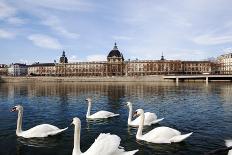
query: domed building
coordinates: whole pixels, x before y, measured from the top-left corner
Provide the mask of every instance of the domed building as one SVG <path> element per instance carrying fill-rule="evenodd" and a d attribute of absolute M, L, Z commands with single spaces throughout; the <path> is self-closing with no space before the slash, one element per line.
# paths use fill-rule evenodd
<path fill-rule="evenodd" d="M 109 53 L 107 57 L 107 75 L 110 76 L 123 76 L 124 74 L 124 59 L 123 54 L 119 51 L 116 43 L 115 43 L 113 48 Z"/>
<path fill-rule="evenodd" d="M 68 60 L 65 54 L 65 51 L 63 51 L 62 56 L 60 58 L 60 63 L 68 63 Z"/>
<path fill-rule="evenodd" d="M 138 60 L 140 59 L 131 60 L 129 59 L 124 61 L 123 54 L 119 50 L 116 43 L 115 43 L 113 48 L 107 56 L 107 61 L 101 61 L 71 62 L 69 63 L 64 51 L 63 51 L 62 55 L 59 60 L 59 63 L 49 63 L 37 64 L 28 66 L 28 74 L 34 73 L 32 75 L 43 76 L 70 76 L 95 77 L 100 76 L 98 77 L 117 76 L 131 76 L 135 77 L 140 76 L 161 75 L 192 74 L 196 74 L 211 73 L 216 66 L 210 61 L 192 61 L 170 60 L 166 60 L 163 55 L 163 52 L 160 60 Z"/>
<path fill-rule="evenodd" d="M 107 57 L 108 62 L 120 62 L 124 61 L 123 54 L 119 51 L 116 42 L 114 46 L 114 47 L 109 53 Z"/>

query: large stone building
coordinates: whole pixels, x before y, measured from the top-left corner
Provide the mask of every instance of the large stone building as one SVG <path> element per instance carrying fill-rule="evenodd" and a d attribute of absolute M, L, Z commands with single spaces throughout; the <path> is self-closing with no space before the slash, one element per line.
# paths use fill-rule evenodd
<path fill-rule="evenodd" d="M 6 64 L 0 64 L 0 75 L 7 75 L 8 73 L 8 68 Z"/>
<path fill-rule="evenodd" d="M 224 54 L 220 56 L 217 58 L 218 64 L 218 70 L 219 74 L 232 74 L 232 53 L 227 53 L 229 54 Z"/>
<path fill-rule="evenodd" d="M 55 76 L 56 74 L 56 70 L 55 63 L 35 63 L 33 64 L 28 66 L 28 75 L 35 76 Z"/>
<path fill-rule="evenodd" d="M 59 63 L 53 63 L 39 64 L 39 63 L 31 65 L 28 70 L 28 74 L 32 75 L 49 76 L 135 76 L 158 75 L 163 75 L 186 74 L 203 74 L 205 73 L 210 74 L 214 73 L 214 63 L 209 61 L 191 61 L 169 60 L 165 60 L 163 54 L 162 55 L 160 60 L 124 60 L 123 54 L 119 50 L 115 42 L 113 49 L 111 50 L 106 58 L 106 61 L 90 62 L 82 62 L 68 63 L 68 59 L 66 56 L 64 50 L 61 57 Z"/>
<path fill-rule="evenodd" d="M 27 75 L 28 71 L 28 68 L 26 64 L 17 63 L 13 63 L 9 66 L 8 71 L 8 75 L 13 76 L 23 76 Z"/>

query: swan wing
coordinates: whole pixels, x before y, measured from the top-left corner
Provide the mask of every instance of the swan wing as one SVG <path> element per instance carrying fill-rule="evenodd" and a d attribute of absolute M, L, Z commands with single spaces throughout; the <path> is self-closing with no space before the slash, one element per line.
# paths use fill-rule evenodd
<path fill-rule="evenodd" d="M 95 113 L 90 116 L 89 118 L 107 118 L 117 116 L 120 114 L 115 114 L 111 112 L 105 111 L 99 111 Z"/>
<path fill-rule="evenodd" d="M 144 126 L 154 124 L 159 122 L 163 120 L 164 119 L 161 119 L 157 120 L 157 117 L 155 113 L 147 112 L 143 115 L 145 116 L 144 122 Z M 141 117 L 140 115 L 139 117 L 138 117 L 132 121 L 131 121 L 130 125 L 133 126 L 139 126 L 140 121 Z"/>
<path fill-rule="evenodd" d="M 187 134 L 174 136 L 174 137 L 170 139 L 170 142 L 180 142 L 186 139 L 192 135 L 192 132 Z"/>
<path fill-rule="evenodd" d="M 105 134 L 103 133 L 98 136 L 98 137 L 89 149 L 84 153 L 82 154 L 85 155 L 113 155 L 117 150 L 118 152 L 118 148 L 121 140 L 117 135 Z"/>
<path fill-rule="evenodd" d="M 171 143 L 170 140 L 172 138 L 176 136 L 181 135 L 182 134 L 178 131 L 174 129 L 167 127 L 158 127 L 154 129 L 144 135 L 143 135 L 141 139 L 147 141 L 147 142 L 158 143 Z"/>
<path fill-rule="evenodd" d="M 19 136 L 21 136 L 25 138 L 41 137 L 46 137 L 50 135 L 54 135 L 59 133 L 67 129 L 68 128 L 63 129 L 59 129 L 58 127 L 48 124 L 40 124 L 42 125 L 38 125 L 32 128 L 22 132 Z"/>
<path fill-rule="evenodd" d="M 119 149 L 113 154 L 111 155 L 133 155 L 140 150 L 126 151 L 123 149 Z"/>
<path fill-rule="evenodd" d="M 152 122 L 151 121 L 149 125 L 155 124 L 160 122 L 165 118 L 160 118 L 162 119 L 157 119 Z"/>
<path fill-rule="evenodd" d="M 143 114 L 145 115 L 144 125 L 150 125 L 151 123 L 152 122 L 153 122 L 158 119 L 157 118 L 157 117 L 155 113 L 147 112 Z"/>

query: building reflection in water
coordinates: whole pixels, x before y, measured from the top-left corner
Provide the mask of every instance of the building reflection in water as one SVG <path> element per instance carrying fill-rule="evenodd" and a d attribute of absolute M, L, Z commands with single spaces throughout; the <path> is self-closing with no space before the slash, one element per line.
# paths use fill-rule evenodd
<path fill-rule="evenodd" d="M 224 82 L 216 83 L 210 83 L 207 87 L 201 83 L 180 83 L 180 87 L 183 89 L 178 89 L 175 84 L 171 82 L 165 83 L 136 83 L 130 82 L 132 83 L 26 83 L 0 83 L 0 89 L 4 90 L 0 95 L 4 96 L 8 96 L 9 99 L 13 99 L 16 96 L 22 96 L 20 95 L 28 96 L 28 100 L 34 97 L 54 97 L 59 98 L 59 102 L 63 104 L 68 104 L 70 100 L 78 99 L 78 96 L 82 98 L 85 103 L 84 98 L 91 97 L 93 98 L 94 102 L 98 102 L 98 99 L 107 100 L 110 106 L 111 104 L 115 108 L 119 108 L 122 101 L 130 100 L 131 102 L 141 100 L 145 102 L 150 102 L 145 99 L 151 97 L 155 100 L 165 98 L 171 92 L 175 91 L 175 94 L 181 95 L 185 93 L 183 87 L 186 87 L 186 89 L 196 89 L 200 90 L 205 93 L 211 93 L 211 91 L 217 91 L 220 98 L 224 100 L 227 103 L 232 103 L 232 95 L 231 97 L 232 90 L 232 86 L 228 83 Z M 130 96 L 135 96 L 136 98 L 131 99 Z"/>

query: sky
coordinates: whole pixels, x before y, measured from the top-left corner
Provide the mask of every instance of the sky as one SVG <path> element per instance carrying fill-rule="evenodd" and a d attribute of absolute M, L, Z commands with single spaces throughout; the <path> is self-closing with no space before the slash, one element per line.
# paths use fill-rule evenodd
<path fill-rule="evenodd" d="M 115 42 L 117 43 L 119 49 L 123 54 L 125 59 L 154 60 L 160 59 L 162 52 L 167 60 L 203 60 L 212 57 L 216 57 L 222 54 L 232 52 L 232 0 L 0 0 L 0 64 L 21 63 L 25 63 L 30 64 L 35 62 L 39 62 L 43 63 L 58 60 L 64 50 L 70 62 L 85 61 L 105 61 L 108 53 L 112 50 Z"/>

